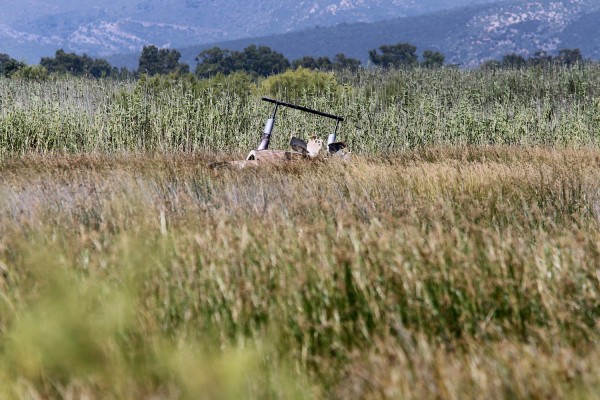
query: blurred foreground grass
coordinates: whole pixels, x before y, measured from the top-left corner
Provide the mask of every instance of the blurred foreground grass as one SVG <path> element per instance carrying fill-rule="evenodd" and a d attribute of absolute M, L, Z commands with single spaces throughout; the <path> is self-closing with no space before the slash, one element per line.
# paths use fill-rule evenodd
<path fill-rule="evenodd" d="M 0 164 L 0 380 L 0 398 L 345 398 L 600 398 L 600 269 L 600 151 L 587 149 L 557 150 L 501 146 L 426 148 L 390 157 L 358 158 L 351 164 L 335 163 L 290 164 L 243 171 L 212 171 L 205 166 L 217 156 L 178 154 L 172 156 L 44 155 L 7 159 Z"/>

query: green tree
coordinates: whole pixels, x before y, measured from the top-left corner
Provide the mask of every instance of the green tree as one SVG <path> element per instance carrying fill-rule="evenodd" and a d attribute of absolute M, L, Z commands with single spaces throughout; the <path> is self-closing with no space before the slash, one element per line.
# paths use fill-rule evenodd
<path fill-rule="evenodd" d="M 94 59 L 85 54 L 79 55 L 72 53 L 67 53 L 62 49 L 56 51 L 55 57 L 43 57 L 40 62 L 40 66 L 44 67 L 48 73 L 55 74 L 66 74 L 78 76 L 89 76 L 98 78 L 111 76 L 117 74 L 118 70 L 114 68 L 104 59 Z"/>
<path fill-rule="evenodd" d="M 581 52 L 579 48 L 574 49 L 563 49 L 559 50 L 558 56 L 554 59 L 559 63 L 569 67 L 574 66 L 583 62 L 583 57 Z"/>
<path fill-rule="evenodd" d="M 272 74 L 276 74 L 284 71 L 290 67 L 289 61 L 280 53 L 273 51 L 270 47 L 250 45 L 243 52 L 226 50 L 216 47 L 201 52 L 196 58 L 198 64 L 195 71 L 198 77 L 204 78 L 214 76 L 220 73 L 227 75 L 237 71 L 245 72 L 255 76 L 268 76 Z"/>
<path fill-rule="evenodd" d="M 333 64 L 329 58 L 330 57 L 323 56 L 325 57 L 320 57 L 316 60 L 317 62 L 318 68 L 322 70 L 330 70 L 333 68 Z"/>
<path fill-rule="evenodd" d="M 46 69 L 51 74 L 59 74 L 84 75 L 84 66 L 87 56 L 81 57 L 74 53 L 67 53 L 62 49 L 60 49 L 55 52 L 55 57 L 41 57 L 40 65 Z"/>
<path fill-rule="evenodd" d="M 40 65 L 26 65 L 13 73 L 12 78 L 26 79 L 28 80 L 43 81 L 48 78 L 48 72 L 46 68 Z"/>
<path fill-rule="evenodd" d="M 423 54 L 423 61 L 421 65 L 426 68 L 439 68 L 443 66 L 445 61 L 445 56 L 441 53 L 437 51 L 426 50 Z"/>
<path fill-rule="evenodd" d="M 129 71 L 126 67 L 122 67 L 119 69 L 120 68 L 115 68 L 111 74 L 111 76 L 113 76 L 118 79 L 123 80 L 130 80 L 135 78 L 136 74 L 134 70 Z"/>
<path fill-rule="evenodd" d="M 348 70 L 357 71 L 361 64 L 361 61 L 357 59 L 346 57 L 344 53 L 339 53 L 335 55 L 333 62 L 333 68 L 337 70 Z"/>
<path fill-rule="evenodd" d="M 102 59 L 94 59 L 89 66 L 89 74 L 94 77 L 99 78 L 111 76 L 116 75 L 118 70 L 110 65 L 106 60 Z"/>
<path fill-rule="evenodd" d="M 24 68 L 26 65 L 25 63 L 18 61 L 12 58 L 6 54 L 0 54 L 0 76 L 10 77 L 16 72 L 20 69 Z"/>
<path fill-rule="evenodd" d="M 310 56 L 305 56 L 301 58 L 293 61 L 292 64 L 292 68 L 295 69 L 301 68 L 312 69 L 318 69 L 318 65 L 316 59 Z"/>
<path fill-rule="evenodd" d="M 178 63 L 181 56 L 179 51 L 175 49 L 159 49 L 154 45 L 147 46 L 144 46 L 141 54 L 139 60 L 138 72 L 150 75 L 177 73 L 178 74 L 183 74 L 189 72 L 189 66 L 184 63 Z"/>
<path fill-rule="evenodd" d="M 215 76 L 220 73 L 226 75 L 228 75 L 234 72 L 239 68 L 241 69 L 241 53 L 237 51 L 231 51 L 226 49 L 222 49 L 218 47 L 214 47 L 203 51 L 194 59 L 199 63 L 196 67 L 195 74 L 201 78 L 207 78 Z"/>
<path fill-rule="evenodd" d="M 527 61 L 527 65 L 531 66 L 542 67 L 551 65 L 554 62 L 553 57 L 543 50 L 539 50 L 534 53 L 533 57 L 528 58 Z"/>
<path fill-rule="evenodd" d="M 292 62 L 292 68 L 295 69 L 302 67 L 303 68 L 321 70 L 330 70 L 333 68 L 333 64 L 328 57 L 320 57 L 316 59 L 312 57 L 308 56 L 304 56 L 303 58 L 296 60 Z"/>
<path fill-rule="evenodd" d="M 274 51 L 270 48 L 266 46 L 259 46 L 251 45 L 245 48 L 241 56 L 242 70 L 249 73 L 265 77 L 274 74 L 280 73 L 291 67 L 289 61 L 280 53 Z"/>
<path fill-rule="evenodd" d="M 498 70 L 502 68 L 502 64 L 500 61 L 496 60 L 485 60 L 480 66 L 481 70 L 491 71 Z"/>
<path fill-rule="evenodd" d="M 527 63 L 527 62 L 524 57 L 516 53 L 510 53 L 512 54 L 507 54 L 503 56 L 501 64 L 503 68 L 519 69 L 525 67 Z"/>
<path fill-rule="evenodd" d="M 391 67 L 411 67 L 416 66 L 418 57 L 416 54 L 416 47 L 407 43 L 398 43 L 394 45 L 383 45 L 379 47 L 380 55 L 375 49 L 369 51 L 369 55 L 371 62 L 375 65 L 386 68 Z"/>

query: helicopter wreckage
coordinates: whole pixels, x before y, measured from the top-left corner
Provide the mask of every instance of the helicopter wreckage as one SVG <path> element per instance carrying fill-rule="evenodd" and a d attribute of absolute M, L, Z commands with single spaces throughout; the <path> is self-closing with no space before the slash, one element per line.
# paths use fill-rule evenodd
<path fill-rule="evenodd" d="M 337 141 L 337 136 L 340 123 L 344 121 L 343 117 L 327 113 L 301 106 L 262 96 L 262 100 L 271 103 L 275 105 L 271 117 L 267 119 L 260 144 L 256 149 L 250 151 L 245 160 L 238 160 L 226 162 L 211 163 L 211 167 L 234 166 L 234 167 L 243 168 L 250 166 L 256 166 L 266 163 L 277 163 L 295 160 L 309 160 L 333 156 L 348 160 L 350 155 L 345 142 Z M 307 140 L 295 137 L 291 137 L 289 144 L 290 150 L 272 150 L 268 148 L 273 130 L 278 109 L 282 106 L 332 119 L 336 121 L 335 129 L 328 137 L 326 145 L 326 150 L 324 154 L 320 151 L 323 149 L 323 140 L 316 136 L 312 136 Z"/>

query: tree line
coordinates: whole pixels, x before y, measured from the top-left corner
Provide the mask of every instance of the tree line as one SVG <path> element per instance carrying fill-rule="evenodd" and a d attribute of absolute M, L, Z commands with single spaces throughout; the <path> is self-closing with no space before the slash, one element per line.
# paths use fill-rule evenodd
<path fill-rule="evenodd" d="M 133 71 L 111 66 L 106 60 L 73 53 L 67 53 L 63 49 L 57 50 L 54 57 L 42 57 L 38 66 L 31 66 L 0 53 L 0 76 L 10 77 L 15 76 L 34 78 L 44 77 L 50 74 L 58 74 L 101 78 L 105 77 L 118 78 L 134 78 L 141 75 L 187 74 L 191 72 L 188 64 L 180 62 L 181 54 L 177 49 L 160 49 L 154 45 L 143 46 L 138 62 L 138 69 Z M 289 69 L 305 68 L 331 71 L 342 70 L 355 70 L 362 67 L 360 60 L 348 57 L 341 53 L 337 54 L 334 58 L 305 56 L 290 62 L 284 55 L 266 46 L 250 45 L 242 51 L 224 49 L 215 47 L 203 51 L 194 58 L 197 64 L 193 73 L 199 78 L 206 78 L 221 74 L 227 75 L 236 72 L 243 72 L 256 77 L 277 74 Z M 422 53 L 420 62 L 416 46 L 403 42 L 391 45 L 384 45 L 369 51 L 369 62 L 374 66 L 384 68 L 439 68 L 445 66 L 445 56 L 439 51 L 426 50 Z M 516 53 L 507 54 L 500 60 L 488 60 L 481 65 L 481 69 L 518 68 L 557 65 L 574 66 L 584 62 L 580 49 L 561 49 L 555 57 L 541 50 L 527 59 Z"/>
<path fill-rule="evenodd" d="M 561 49 L 555 57 L 542 50 L 537 51 L 532 57 L 526 58 L 516 53 L 512 53 L 504 55 L 501 60 L 488 60 L 481 65 L 481 69 L 501 69 L 506 68 L 517 69 L 529 67 L 546 67 L 554 65 L 558 65 L 570 67 L 584 63 L 584 59 L 580 49 L 576 48 L 577 49 Z"/>
<path fill-rule="evenodd" d="M 98 58 L 96 59 L 90 57 L 86 54 L 80 55 L 73 53 L 68 53 L 62 49 L 57 50 L 54 57 L 42 57 L 40 61 L 39 65 L 28 65 L 24 62 L 18 61 L 5 54 L 0 54 L 0 75 L 5 77 L 44 78 L 50 74 L 63 75 L 83 76 L 97 78 L 114 77 L 133 75 L 127 69 L 114 67 L 109 64 L 106 60 Z"/>
<path fill-rule="evenodd" d="M 284 55 L 266 46 L 250 45 L 242 51 L 231 50 L 214 47 L 203 51 L 194 59 L 197 63 L 194 73 L 198 78 L 206 78 L 220 74 L 227 75 L 236 72 L 244 72 L 256 77 L 260 76 L 264 77 L 291 69 L 303 68 L 333 71 L 338 70 L 355 70 L 361 67 L 361 60 L 348 57 L 341 52 L 332 59 L 326 56 L 319 57 L 305 56 L 290 62 Z M 141 75 L 184 74 L 190 73 L 190 66 L 180 61 L 181 55 L 177 49 L 160 49 L 153 45 L 143 47 L 136 71 L 113 67 L 105 60 L 92 58 L 85 54 L 79 55 L 58 50 L 54 57 L 42 57 L 37 73 L 41 73 L 40 68 L 48 74 L 64 74 L 99 78 L 104 77 L 133 77 Z M 419 64 L 416 47 L 407 43 L 400 43 L 393 45 L 385 45 L 369 52 L 370 63 L 386 68 L 397 67 L 413 67 L 419 65 L 430 68 L 443 66 L 445 58 L 440 52 L 426 51 L 422 54 L 424 61 Z M 11 76 L 21 70 L 21 75 L 30 75 L 36 72 L 36 68 L 24 69 L 26 65 L 4 54 L 0 56 L 0 75 Z"/>

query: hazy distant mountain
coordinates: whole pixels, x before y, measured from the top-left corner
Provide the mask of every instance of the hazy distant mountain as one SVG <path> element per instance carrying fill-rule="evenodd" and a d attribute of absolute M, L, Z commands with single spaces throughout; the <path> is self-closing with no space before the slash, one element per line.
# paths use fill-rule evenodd
<path fill-rule="evenodd" d="M 541 48 L 551 53 L 563 48 L 580 48 L 586 57 L 600 59 L 600 0 L 509 0 L 494 2 L 490 0 L 178 0 L 106 0 L 102 1 L 68 0 L 3 0 L 0 16 L 0 52 L 36 64 L 42 55 L 52 55 L 58 49 L 108 58 L 111 63 L 136 68 L 141 47 L 146 44 L 180 49 L 184 61 L 195 67 L 194 57 L 205 48 L 215 45 L 225 48 L 241 50 L 250 44 L 267 45 L 282 53 L 291 60 L 307 55 L 332 57 L 339 52 L 367 63 L 369 50 L 384 44 L 408 42 L 418 46 L 418 52 L 428 49 L 442 51 L 450 62 L 472 67 L 485 59 L 498 58 L 513 51 L 528 57 Z M 114 53 L 130 55 L 107 57 Z"/>
<path fill-rule="evenodd" d="M 37 64 L 41 56 L 54 54 L 57 49 L 100 56 L 117 53 L 138 52 L 144 44 L 154 44 L 160 47 L 180 47 L 295 31 L 317 26 L 326 27 L 341 23 L 370 22 L 420 14 L 473 4 L 490 3 L 495 0 L 132 0 L 52 0 L 3 0 L 0 10 L 0 53 L 7 53 L 16 58 Z"/>
<path fill-rule="evenodd" d="M 306 55 L 331 57 L 341 52 L 350 57 L 361 59 L 365 65 L 368 61 L 368 50 L 377 48 L 381 45 L 408 42 L 417 46 L 419 55 L 425 50 L 437 50 L 446 55 L 446 61 L 468 67 L 476 65 L 487 59 L 499 59 L 506 54 L 515 52 L 527 57 L 542 49 L 554 55 L 562 48 L 581 48 L 584 57 L 600 60 L 600 0 L 539 0 L 535 1 L 510 1 L 474 6 L 417 16 L 372 23 L 341 24 L 334 27 L 318 28 L 272 36 L 217 43 L 218 47 L 240 50 L 251 44 L 266 45 L 282 53 L 291 61 Z M 195 46 L 188 48 L 180 48 L 184 61 L 195 67 L 194 57 L 209 46 Z M 108 60 L 115 63 L 135 67 L 138 55 L 116 57 Z"/>

